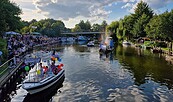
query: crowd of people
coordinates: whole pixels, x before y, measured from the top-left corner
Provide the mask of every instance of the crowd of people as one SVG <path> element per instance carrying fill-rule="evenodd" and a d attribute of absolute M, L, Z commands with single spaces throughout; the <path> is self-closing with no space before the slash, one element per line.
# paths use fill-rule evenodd
<path fill-rule="evenodd" d="M 10 61 L 10 65 L 16 65 L 16 62 L 17 64 L 20 60 L 20 58 L 18 58 L 26 52 L 32 50 L 34 46 L 40 46 L 40 45 L 52 43 L 57 41 L 57 38 L 50 38 L 46 36 L 42 36 L 28 35 L 18 35 L 14 36 L 5 37 L 7 40 L 8 57 L 8 60 L 12 59 L 12 58 L 14 59 Z"/>

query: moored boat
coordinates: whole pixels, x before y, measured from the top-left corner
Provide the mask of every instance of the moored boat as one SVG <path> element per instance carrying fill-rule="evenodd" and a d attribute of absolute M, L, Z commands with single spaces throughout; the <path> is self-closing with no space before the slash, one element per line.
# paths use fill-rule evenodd
<path fill-rule="evenodd" d="M 64 69 L 62 70 L 56 75 L 52 73 L 47 74 L 47 76 L 45 78 L 41 79 L 40 80 L 35 78 L 28 80 L 24 81 L 22 87 L 22 88 L 26 90 L 31 94 L 39 93 L 40 92 L 48 88 L 57 83 L 60 84 L 62 84 L 62 82 L 59 83 L 59 81 L 63 79 L 65 76 L 65 71 Z"/>
<path fill-rule="evenodd" d="M 61 63 L 58 64 L 54 62 L 57 61 L 58 56 L 57 58 L 53 57 L 56 55 L 52 55 L 51 59 L 52 61 L 52 65 L 50 65 L 50 60 L 44 61 L 46 60 L 41 60 L 44 62 L 39 62 L 35 64 L 35 65 L 28 73 L 28 74 L 27 78 L 23 81 L 22 86 L 22 88 L 29 92 L 29 94 L 34 94 L 39 93 L 47 89 L 56 84 L 60 84 L 61 85 L 65 77 L 65 70 L 61 67 L 65 66 Z M 58 61 L 62 60 L 60 59 L 60 57 Z M 47 66 L 42 66 L 45 65 Z"/>
<path fill-rule="evenodd" d="M 93 47 L 94 45 L 94 41 L 89 41 L 87 44 L 88 47 Z"/>
<path fill-rule="evenodd" d="M 131 46 L 131 43 L 125 40 L 126 41 L 123 41 L 122 45 L 125 46 Z"/>

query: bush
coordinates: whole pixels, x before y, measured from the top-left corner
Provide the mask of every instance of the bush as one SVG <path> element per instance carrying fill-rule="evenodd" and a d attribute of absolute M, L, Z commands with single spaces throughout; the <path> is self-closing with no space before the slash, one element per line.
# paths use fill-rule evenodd
<path fill-rule="evenodd" d="M 154 46 L 154 43 L 150 41 L 145 41 L 144 44 L 146 46 Z"/>
<path fill-rule="evenodd" d="M 6 61 L 7 59 L 8 50 L 7 49 L 7 41 L 1 38 L 0 39 L 0 50 L 3 52 L 2 57 L 2 63 Z"/>

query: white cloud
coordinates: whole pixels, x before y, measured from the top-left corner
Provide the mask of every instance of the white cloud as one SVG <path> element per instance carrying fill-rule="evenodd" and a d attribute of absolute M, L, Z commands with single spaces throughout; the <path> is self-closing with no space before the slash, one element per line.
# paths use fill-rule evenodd
<path fill-rule="evenodd" d="M 83 1 L 79 0 L 35 0 L 34 3 L 38 10 L 42 13 L 49 12 L 45 16 L 53 18 L 67 20 L 81 16 L 85 18 L 89 18 L 93 17 L 94 18 L 98 16 L 101 18 L 106 18 L 110 11 L 106 11 L 104 8 L 104 6 L 107 6 L 112 4 L 114 2 L 119 0 L 103 0 L 105 1 L 99 0 L 87 0 Z"/>
<path fill-rule="evenodd" d="M 171 2 L 173 2 L 172 0 L 163 0 L 165 1 L 161 0 L 143 0 L 143 1 L 148 3 L 151 7 L 151 8 L 155 9 L 159 9 L 164 7 Z"/>
<path fill-rule="evenodd" d="M 111 16 L 115 15 L 117 18 L 121 16 L 122 16 L 120 12 L 119 14 L 121 15 L 116 15 L 117 13 L 114 14 L 113 15 L 114 11 L 112 8 L 115 6 L 119 7 L 119 3 L 120 5 L 124 4 L 125 5 L 118 9 L 117 11 L 121 12 L 122 9 L 120 8 L 127 9 L 128 12 L 133 13 L 136 6 L 138 2 L 142 1 L 140 0 L 10 0 L 17 3 L 17 5 L 19 5 L 23 12 L 22 16 L 21 14 L 22 19 L 27 20 L 37 19 L 38 20 L 46 18 L 50 18 L 63 20 L 64 24 L 65 22 L 66 27 L 72 27 L 79 22 L 81 21 L 79 20 L 84 20 L 84 21 L 88 20 L 92 23 L 98 23 L 104 21 L 102 20 L 106 20 L 110 22 L 109 16 L 111 13 Z M 143 1 L 148 3 L 152 9 L 157 10 L 164 7 L 171 2 L 173 1 L 171 0 L 161 0 L 143 0 Z M 105 9 L 105 7 L 109 8 L 110 9 Z"/>
<path fill-rule="evenodd" d="M 127 4 L 121 7 L 122 8 L 132 8 L 133 6 L 133 4 L 131 3 L 127 3 Z"/>
<path fill-rule="evenodd" d="M 159 12 L 159 8 L 160 9 L 164 7 L 170 3 L 173 2 L 172 0 L 164 0 L 164 3 L 163 0 L 142 0 L 143 1 L 147 3 L 151 8 L 152 9 L 156 12 Z M 130 10 L 127 10 L 131 13 L 133 13 L 135 8 L 136 8 L 137 5 L 141 0 L 123 0 L 124 2 L 128 2 L 123 6 L 122 7 L 122 8 L 126 8 Z"/>

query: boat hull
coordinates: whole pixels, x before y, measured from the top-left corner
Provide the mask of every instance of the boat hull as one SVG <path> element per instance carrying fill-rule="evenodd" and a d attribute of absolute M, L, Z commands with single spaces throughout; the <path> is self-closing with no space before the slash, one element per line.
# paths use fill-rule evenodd
<path fill-rule="evenodd" d="M 26 84 L 37 84 L 37 83 L 29 82 L 25 82 L 22 87 L 23 87 L 23 89 L 27 90 L 30 94 L 34 94 L 39 93 L 47 89 L 55 84 L 62 84 L 64 80 L 65 76 L 65 71 L 63 70 L 59 72 L 60 73 L 56 75 L 56 76 L 45 82 L 42 82 L 44 83 L 40 82 L 38 83 L 43 83 L 42 84 L 30 87 L 25 87 L 29 85 Z"/>

